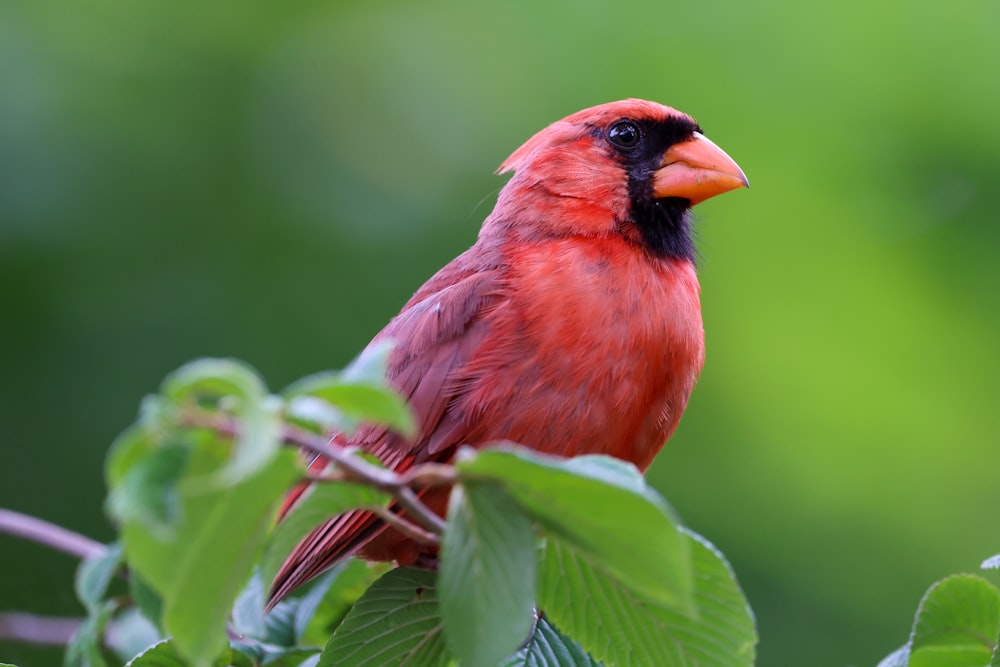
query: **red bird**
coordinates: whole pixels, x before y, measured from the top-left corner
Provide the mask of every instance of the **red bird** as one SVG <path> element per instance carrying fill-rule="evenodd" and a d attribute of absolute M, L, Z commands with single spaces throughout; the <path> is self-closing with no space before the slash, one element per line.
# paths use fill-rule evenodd
<path fill-rule="evenodd" d="M 482 226 L 477 242 L 427 281 L 373 341 L 395 341 L 388 365 L 388 382 L 407 399 L 419 422 L 419 434 L 410 441 L 383 428 L 369 427 L 339 442 L 369 451 L 398 472 L 427 461 L 450 462 L 458 446 L 510 440 L 551 455 L 605 454 L 631 462 L 644 471 L 676 428 L 704 362 L 704 340 L 689 209 L 699 201 L 749 184 L 738 164 L 708 139 L 690 116 L 654 102 L 631 99 L 585 109 L 556 122 L 532 137 L 500 166 L 499 173 L 514 172 Z M 271 593 L 272 604 L 348 555 L 412 565 L 425 549 L 362 510 L 331 518 L 303 539 L 276 576 Z M 448 492 L 436 489 L 421 496 L 430 507 L 443 513 Z"/>

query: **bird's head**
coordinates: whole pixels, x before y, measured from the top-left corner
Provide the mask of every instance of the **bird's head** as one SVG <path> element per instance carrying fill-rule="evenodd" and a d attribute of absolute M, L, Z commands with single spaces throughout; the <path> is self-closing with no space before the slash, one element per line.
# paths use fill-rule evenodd
<path fill-rule="evenodd" d="M 689 115 L 654 102 L 631 99 L 591 107 L 558 121 L 534 135 L 502 164 L 498 173 L 516 172 L 499 197 L 497 211 L 484 229 L 493 223 L 533 237 L 578 235 L 587 236 L 623 235 L 656 255 L 692 259 L 694 254 L 687 215 L 691 206 L 714 196 L 749 184 L 741 169 L 726 153 L 703 135 L 699 126 Z"/>

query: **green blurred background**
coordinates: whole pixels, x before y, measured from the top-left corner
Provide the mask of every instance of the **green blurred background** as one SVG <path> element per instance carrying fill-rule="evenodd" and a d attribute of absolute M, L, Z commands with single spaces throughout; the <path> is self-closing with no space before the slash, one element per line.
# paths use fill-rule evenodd
<path fill-rule="evenodd" d="M 276 389 L 307 373 L 344 365 L 430 274 L 471 243 L 503 180 L 490 173 L 519 143 L 551 121 L 585 106 L 635 95 L 688 110 L 743 167 L 754 186 L 699 206 L 700 267 L 708 348 L 707 367 L 680 430 L 652 470 L 652 478 L 692 526 L 728 554 L 759 617 L 761 667 L 870 665 L 905 641 L 917 600 L 932 581 L 1000 551 L 996 520 L 1000 377 L 1000 235 L 997 181 L 1000 174 L 1000 3 L 990 0 L 953 3 L 740 1 L 676 2 L 515 1 L 195 3 L 96 1 L 72 5 L 14 0 L 0 4 L 0 502 L 105 540 L 113 534 L 101 510 L 103 452 L 166 373 L 195 356 L 226 355 L 249 360 Z M 69 558 L 0 535 L 0 608 L 76 615 Z M 58 653 L 0 644 L 0 657 L 29 667 L 59 664 Z"/>

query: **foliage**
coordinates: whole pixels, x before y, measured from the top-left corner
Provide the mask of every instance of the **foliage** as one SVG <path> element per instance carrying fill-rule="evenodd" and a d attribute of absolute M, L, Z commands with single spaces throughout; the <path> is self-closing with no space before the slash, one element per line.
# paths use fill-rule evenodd
<path fill-rule="evenodd" d="M 671 508 L 630 464 L 599 455 L 558 460 L 510 443 L 460 449 L 452 466 L 429 464 L 398 475 L 370 458 L 327 442 L 324 432 L 349 432 L 365 421 L 412 434 L 415 419 L 382 379 L 386 348 L 376 348 L 342 373 L 314 374 L 275 397 L 251 368 L 232 360 L 201 360 L 186 365 L 165 379 L 160 393 L 143 401 L 139 420 L 114 442 L 107 458 L 108 511 L 120 530 L 120 540 L 80 562 L 74 591 L 89 615 L 66 647 L 66 667 L 103 667 L 121 662 L 136 667 L 385 667 L 401 665 L 413 667 L 740 667 L 754 664 L 757 637 L 753 614 L 725 558 L 708 541 L 681 525 Z M 908 642 L 878 664 L 882 667 L 1000 667 L 1000 589 L 981 575 L 960 574 L 935 583 L 920 602 Z M 379 512 L 441 549 L 438 571 L 346 560 L 265 613 L 266 590 L 282 562 L 309 531 L 331 517 L 352 509 Z M 323 453 L 331 462 L 278 524 L 275 513 L 289 489 L 307 479 L 303 458 L 288 444 Z M 427 485 L 452 486 L 446 518 L 434 516 L 413 491 Z M 431 514 L 423 528 L 391 511 L 406 501 L 408 515 Z M 119 595 L 116 575 L 126 574 L 129 596 Z M 983 570 L 1000 570 L 1000 555 L 984 560 Z"/>
<path fill-rule="evenodd" d="M 160 393 L 144 400 L 139 420 L 114 443 L 107 459 L 108 510 L 120 530 L 120 540 L 80 565 L 75 590 L 90 615 L 66 651 L 66 665 L 92 667 L 113 664 L 112 653 L 135 667 L 209 667 L 218 665 L 478 667 L 605 665 L 665 667 L 753 665 L 756 638 L 753 616 L 725 559 L 709 543 L 680 525 L 674 513 L 633 466 L 600 455 L 560 461 L 506 442 L 479 450 L 462 448 L 453 466 L 433 466 L 407 479 L 325 441 L 329 429 L 349 431 L 362 422 L 377 422 L 411 433 L 414 418 L 382 381 L 383 352 L 377 350 L 342 373 L 316 375 L 297 383 L 279 397 L 270 394 L 255 371 L 234 360 L 200 360 L 187 365 L 165 379 Z M 280 563 L 310 529 L 336 514 L 356 508 L 387 512 L 417 485 L 434 483 L 453 487 L 446 519 L 421 530 L 442 549 L 438 571 L 374 566 L 349 559 L 265 614 L 266 590 Z M 334 461 L 280 524 L 274 521 L 283 497 L 307 474 L 303 459 L 289 443 L 324 452 Z M 129 598 L 116 594 L 115 573 L 128 572 Z"/>
<path fill-rule="evenodd" d="M 1000 589 L 979 575 L 962 574 L 946 578 L 932 585 L 920 602 L 907 643 L 880 662 L 879 667 L 997 667 L 1000 663 Z M 985 569 L 996 569 L 997 556 L 983 563 Z"/>

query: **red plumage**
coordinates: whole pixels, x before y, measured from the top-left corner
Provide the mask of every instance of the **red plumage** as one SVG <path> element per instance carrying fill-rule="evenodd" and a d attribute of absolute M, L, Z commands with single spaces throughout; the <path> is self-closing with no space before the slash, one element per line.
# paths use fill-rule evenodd
<path fill-rule="evenodd" d="M 651 101 L 625 100 L 580 111 L 542 130 L 511 155 L 500 170 L 516 172 L 501 192 L 495 209 L 484 222 L 477 242 L 426 282 L 373 341 L 393 340 L 395 346 L 388 363 L 388 380 L 410 404 L 419 421 L 419 434 L 410 441 L 381 427 L 366 427 L 340 443 L 360 446 L 397 471 L 425 461 L 449 461 L 460 444 L 481 445 L 498 440 L 516 441 L 544 453 L 565 456 L 600 453 L 626 460 L 645 470 L 678 424 L 703 363 L 704 351 L 699 295 L 687 216 L 690 205 L 748 183 L 736 164 L 703 136 L 691 117 Z M 332 519 L 305 538 L 284 564 L 272 586 L 272 603 L 348 555 L 412 564 L 422 549 L 366 512 L 356 511 Z M 422 497 L 434 509 L 442 511 L 448 494 L 433 490 Z"/>

